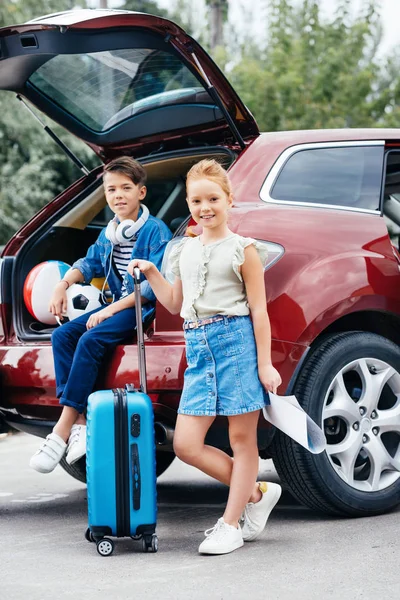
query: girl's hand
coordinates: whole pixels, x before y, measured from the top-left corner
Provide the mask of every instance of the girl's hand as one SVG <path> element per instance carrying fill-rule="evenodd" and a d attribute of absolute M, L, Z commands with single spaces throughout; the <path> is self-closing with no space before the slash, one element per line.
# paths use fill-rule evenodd
<path fill-rule="evenodd" d="M 49 312 L 55 316 L 59 318 L 66 314 L 67 308 L 67 302 L 66 287 L 65 283 L 60 281 L 55 287 L 50 300 L 48 308 Z"/>
<path fill-rule="evenodd" d="M 86 326 L 88 330 L 94 327 L 109 318 L 113 316 L 114 313 L 111 306 L 109 306 L 91 315 L 87 322 Z"/>
<path fill-rule="evenodd" d="M 273 393 L 277 393 L 277 389 L 282 382 L 281 378 L 277 370 L 274 368 L 272 364 L 267 364 L 267 365 L 259 367 L 258 372 L 259 370 L 259 377 L 262 384 L 268 393 L 270 391 Z"/>
<path fill-rule="evenodd" d="M 135 267 L 140 269 L 139 270 L 143 273 L 147 273 L 154 269 L 156 269 L 155 265 L 151 262 L 146 260 L 138 259 L 133 259 L 129 264 L 127 270 L 129 274 L 133 276 L 133 270 Z"/>

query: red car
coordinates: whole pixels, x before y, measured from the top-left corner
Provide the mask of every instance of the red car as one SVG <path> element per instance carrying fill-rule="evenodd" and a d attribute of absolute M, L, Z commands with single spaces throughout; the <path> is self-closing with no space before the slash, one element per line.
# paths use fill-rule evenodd
<path fill-rule="evenodd" d="M 185 197 L 184 177 L 191 164 L 209 155 L 229 166 L 235 197 L 230 226 L 238 234 L 266 241 L 271 251 L 265 279 L 273 337 L 273 361 L 284 379 L 279 393 L 295 393 L 302 405 L 325 430 L 328 451 L 313 456 L 259 418 L 260 457 L 272 456 L 281 479 L 298 500 L 314 508 L 336 514 L 361 515 L 380 513 L 400 503 L 400 257 L 387 231 L 395 237 L 400 223 L 400 133 L 396 130 L 355 130 L 299 131 L 260 134 L 254 119 L 210 57 L 179 26 L 158 17 L 121 11 L 81 11 L 49 16 L 0 30 L 0 89 L 11 90 L 84 141 L 105 161 L 127 152 L 142 161 L 148 171 L 149 191 L 146 203 L 152 214 L 163 219 L 178 236 L 184 235 L 190 222 Z M 0 413 L 3 420 L 17 428 L 44 437 L 60 413 L 56 397 L 50 333 L 31 317 L 24 304 L 22 291 L 25 278 L 34 265 L 52 258 L 70 263 L 82 256 L 108 220 L 100 168 L 88 173 L 82 165 L 84 175 L 31 219 L 8 243 L 1 257 L 0 320 Z M 162 472 L 173 459 L 171 440 L 186 366 L 181 319 L 157 305 L 155 320 L 148 329 L 147 350 L 148 381 L 157 421 L 158 471 Z M 119 346 L 107 364 L 98 388 L 111 388 L 138 381 L 136 344 Z M 218 418 L 209 435 L 209 443 L 230 451 L 225 420 Z M 77 478 L 84 479 L 84 462 L 63 467 Z"/>

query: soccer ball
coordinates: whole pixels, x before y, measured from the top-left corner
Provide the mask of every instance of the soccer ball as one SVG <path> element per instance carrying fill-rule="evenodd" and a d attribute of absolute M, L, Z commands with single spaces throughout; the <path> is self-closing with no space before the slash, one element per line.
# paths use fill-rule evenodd
<path fill-rule="evenodd" d="M 69 265 L 61 261 L 53 260 L 48 260 L 37 265 L 30 271 L 25 280 L 23 290 L 23 296 L 26 308 L 33 317 L 38 321 L 45 324 L 56 325 L 56 317 L 49 312 L 48 307 L 50 300 L 56 284 L 61 280 L 70 268 Z"/>
<path fill-rule="evenodd" d="M 98 288 L 90 284 L 72 284 L 67 290 L 67 305 L 66 318 L 63 318 L 63 321 L 72 320 L 103 305 L 102 299 L 102 295 Z"/>

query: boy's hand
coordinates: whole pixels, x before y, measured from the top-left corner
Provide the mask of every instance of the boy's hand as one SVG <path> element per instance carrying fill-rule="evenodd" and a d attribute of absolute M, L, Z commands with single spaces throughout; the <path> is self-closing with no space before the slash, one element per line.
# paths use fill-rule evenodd
<path fill-rule="evenodd" d="M 143 273 L 149 273 L 151 270 L 156 269 L 155 265 L 151 262 L 146 260 L 138 259 L 133 259 L 129 264 L 127 269 L 128 273 L 132 275 L 133 277 L 133 269 L 135 268 L 139 268 L 139 270 Z"/>
<path fill-rule="evenodd" d="M 264 366 L 259 366 L 259 377 L 262 384 L 268 393 L 270 391 L 273 393 L 277 393 L 277 389 L 282 382 L 281 378 L 277 370 L 273 366 L 272 364 L 268 364 Z"/>
<path fill-rule="evenodd" d="M 86 324 L 87 330 L 91 329 L 105 320 L 113 316 L 114 313 L 111 306 L 109 306 L 91 315 Z"/>
<path fill-rule="evenodd" d="M 64 282 L 60 281 L 55 287 L 50 300 L 48 308 L 49 312 L 55 316 L 61 318 L 66 314 L 67 308 L 67 297 L 66 290 L 67 288 Z"/>

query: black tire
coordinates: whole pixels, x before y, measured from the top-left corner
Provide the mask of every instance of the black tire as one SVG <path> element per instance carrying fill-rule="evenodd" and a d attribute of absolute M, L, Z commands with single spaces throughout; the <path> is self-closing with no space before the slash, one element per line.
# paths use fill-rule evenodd
<path fill-rule="evenodd" d="M 173 461 L 175 457 L 175 455 L 173 452 L 159 451 L 156 454 L 156 474 L 158 478 L 162 473 L 166 471 Z"/>
<path fill-rule="evenodd" d="M 72 465 L 69 465 L 64 458 L 60 461 L 60 465 L 66 472 L 77 480 L 83 483 L 86 483 L 86 457 L 84 456 Z"/>
<path fill-rule="evenodd" d="M 344 481 L 335 468 L 326 452 L 316 455 L 310 453 L 278 430 L 271 445 L 271 453 L 278 473 L 283 483 L 300 502 L 313 508 L 327 513 L 359 517 L 383 513 L 397 506 L 400 502 L 400 477 L 391 484 L 378 491 L 362 491 L 356 488 L 357 482 L 352 486 Z M 294 391 L 300 404 L 317 424 L 322 426 L 322 415 L 327 392 L 340 370 L 353 361 L 359 359 L 368 358 L 383 361 L 400 373 L 400 349 L 396 344 L 378 335 L 364 332 L 349 332 L 334 335 L 324 340 L 312 352 L 302 368 L 296 383 Z"/>
<path fill-rule="evenodd" d="M 60 465 L 67 473 L 76 479 L 81 482 L 86 483 L 86 457 L 83 457 L 78 461 L 70 466 L 63 457 L 62 461 L 61 459 Z M 166 452 L 162 451 L 156 453 L 156 473 L 157 477 L 161 475 L 170 465 L 175 458 L 175 454 L 172 452 Z"/>

